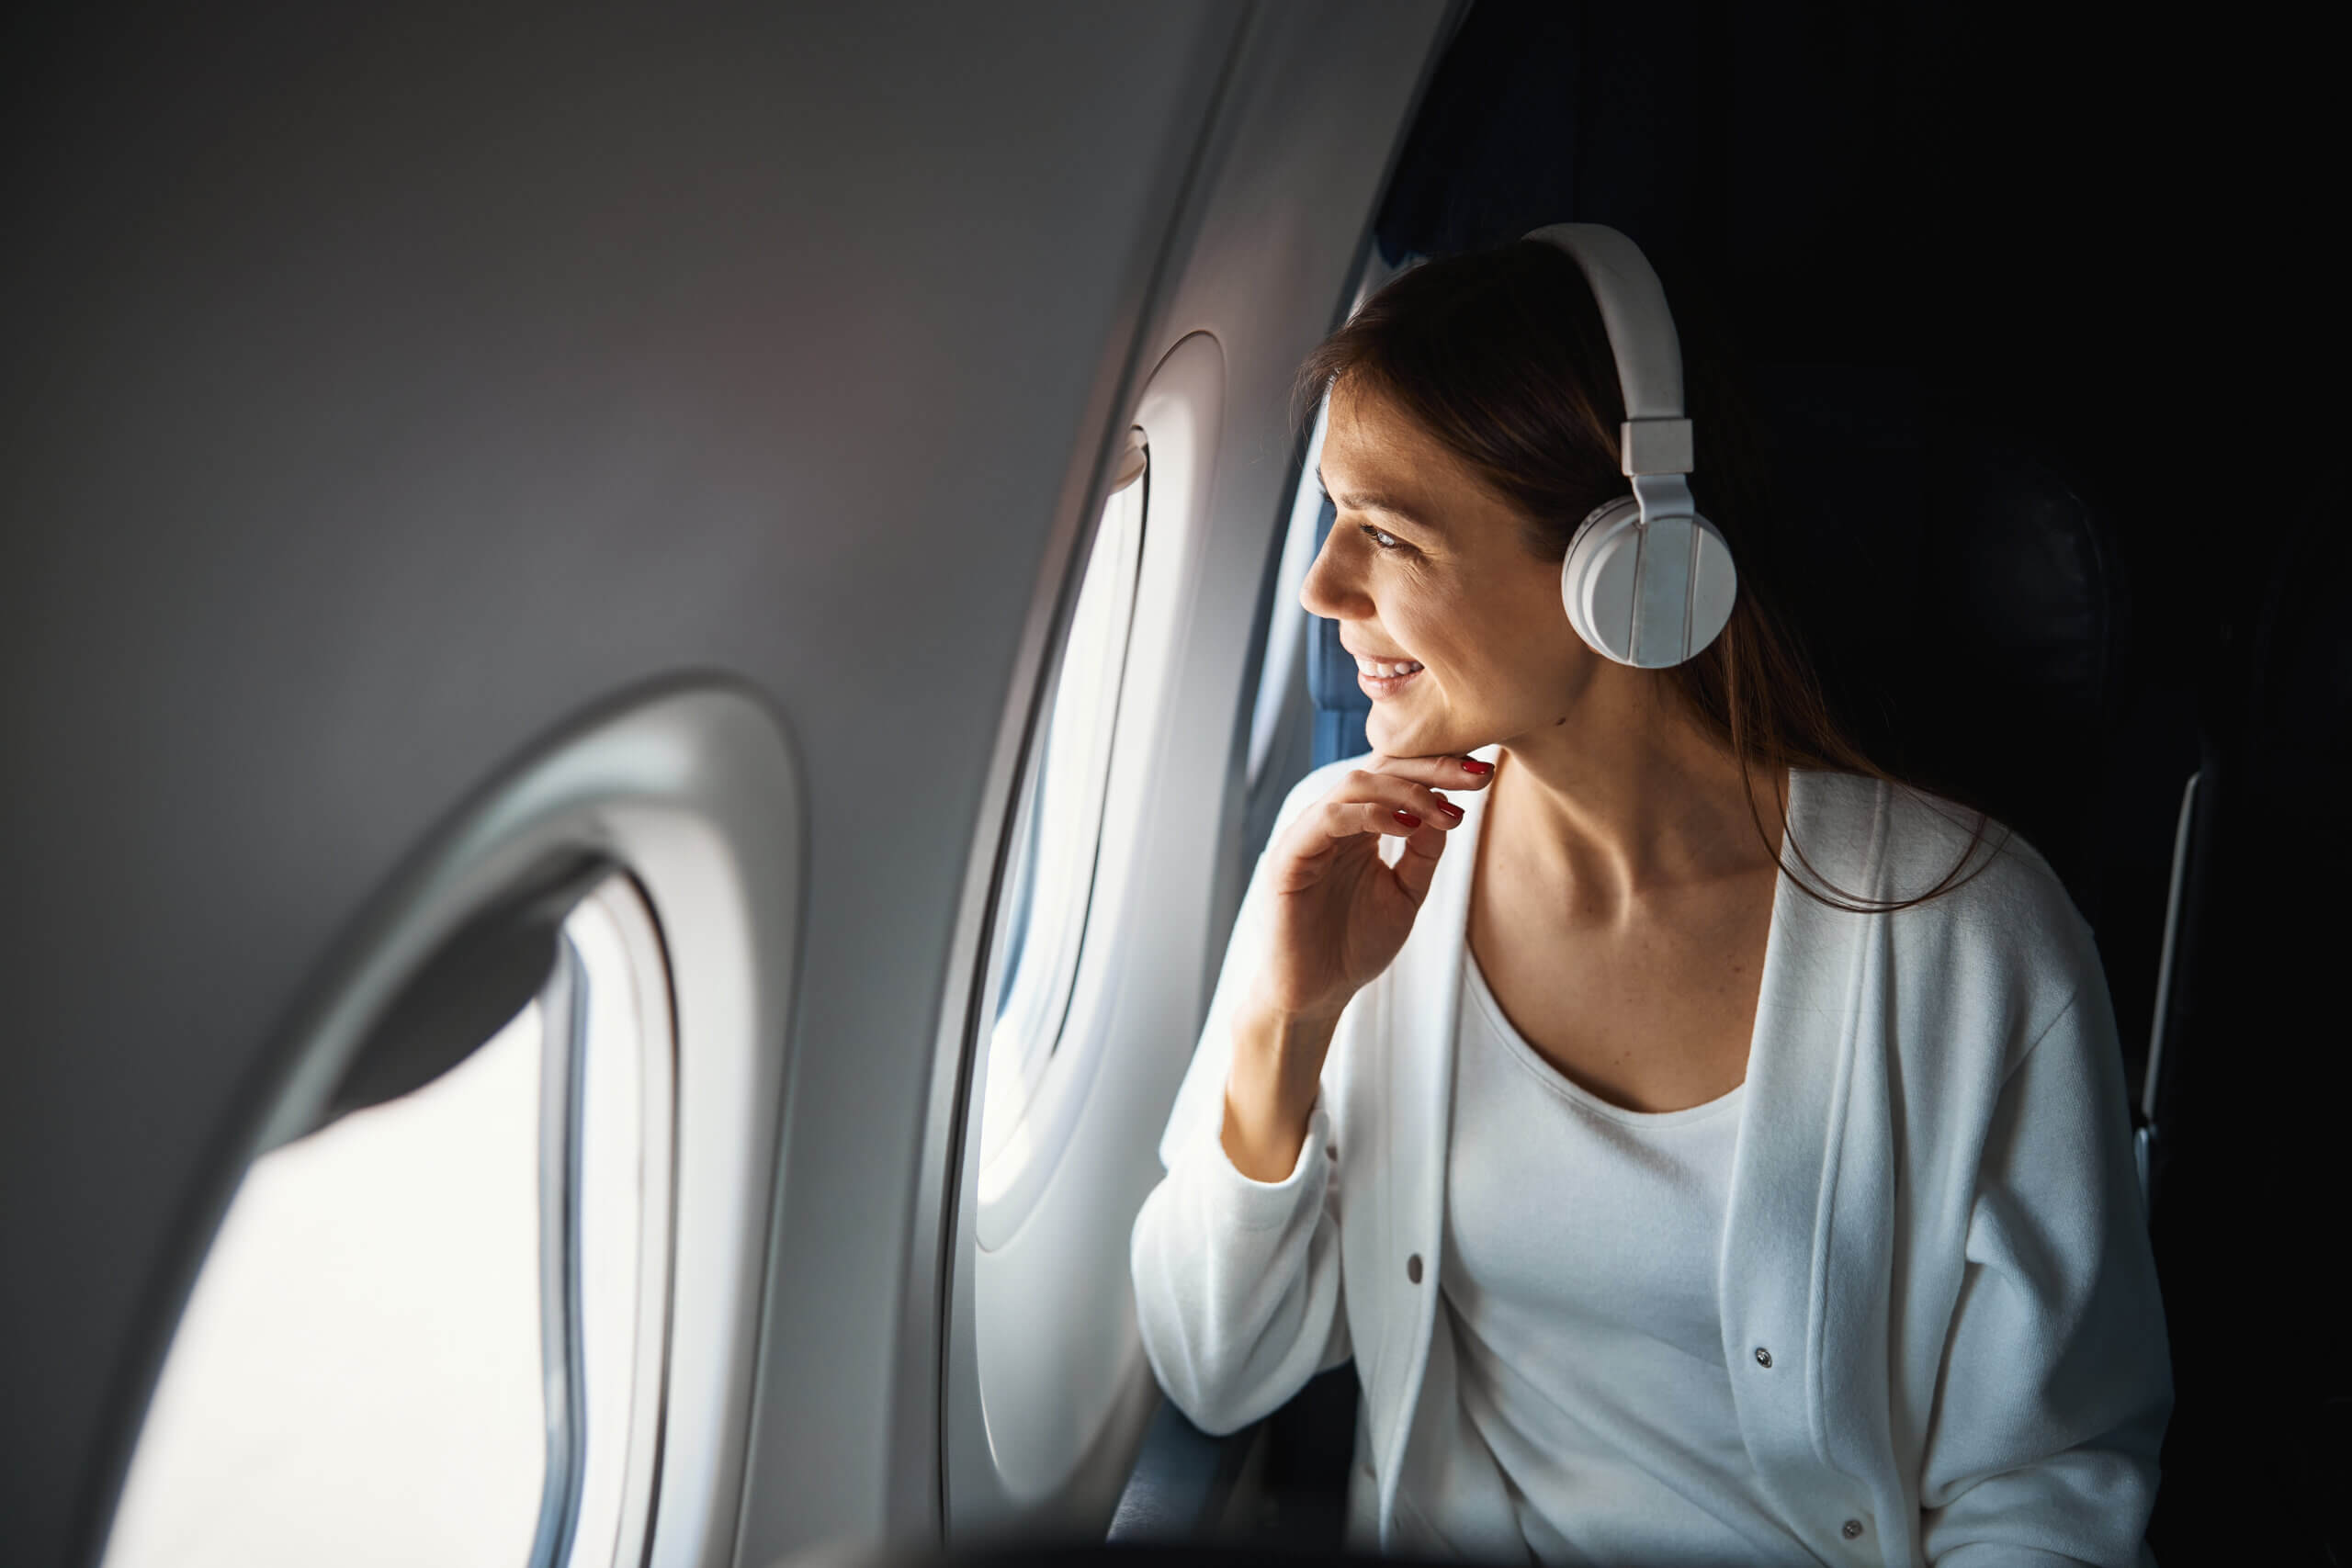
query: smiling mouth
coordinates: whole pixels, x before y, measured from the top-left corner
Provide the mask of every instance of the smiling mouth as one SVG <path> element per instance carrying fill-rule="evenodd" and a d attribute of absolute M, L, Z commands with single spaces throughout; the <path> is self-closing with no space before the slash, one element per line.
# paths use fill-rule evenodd
<path fill-rule="evenodd" d="M 1357 658 L 1359 688 L 1375 699 L 1395 695 L 1400 692 L 1423 671 L 1423 666 L 1412 660 L 1378 660 Z"/>

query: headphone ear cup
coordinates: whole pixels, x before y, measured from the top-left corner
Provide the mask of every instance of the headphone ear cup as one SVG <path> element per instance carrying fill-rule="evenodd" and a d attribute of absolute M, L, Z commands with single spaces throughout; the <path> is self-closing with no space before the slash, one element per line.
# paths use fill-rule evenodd
<path fill-rule="evenodd" d="M 1665 514 L 1642 529 L 1638 501 L 1625 495 L 1589 513 L 1573 536 L 1562 568 L 1562 598 L 1572 626 L 1589 648 L 1613 661 L 1637 668 L 1669 668 L 1699 654 L 1719 636 L 1736 602 L 1736 575 L 1727 545 L 1711 523 L 1694 514 Z M 1667 604 L 1650 606 L 1649 622 L 1636 637 L 1636 609 L 1647 576 L 1651 592 L 1667 591 Z M 1645 569 L 1645 548 L 1658 560 Z"/>
<path fill-rule="evenodd" d="M 1737 574 L 1727 542 L 1710 521 L 1694 513 L 1690 520 L 1697 534 L 1692 558 L 1695 581 L 1689 594 L 1690 624 L 1686 631 L 1690 658 L 1700 654 L 1721 635 L 1735 606 L 1737 593 Z"/>
<path fill-rule="evenodd" d="M 1632 641 L 1631 614 L 1638 554 L 1639 503 L 1630 493 L 1605 502 L 1589 513 L 1575 531 L 1562 564 L 1562 598 L 1569 622 L 1581 639 L 1596 652 L 1619 663 L 1631 663 Z"/>

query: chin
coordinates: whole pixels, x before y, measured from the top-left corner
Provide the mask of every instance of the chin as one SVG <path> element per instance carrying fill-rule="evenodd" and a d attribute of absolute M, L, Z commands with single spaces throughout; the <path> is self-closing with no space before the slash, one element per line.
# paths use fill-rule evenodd
<path fill-rule="evenodd" d="M 1365 729 L 1367 743 L 1374 751 L 1391 757 L 1432 756 L 1464 753 L 1485 742 L 1479 739 L 1459 739 L 1447 733 L 1451 727 L 1407 718 L 1390 718 L 1377 705 L 1367 720 Z"/>

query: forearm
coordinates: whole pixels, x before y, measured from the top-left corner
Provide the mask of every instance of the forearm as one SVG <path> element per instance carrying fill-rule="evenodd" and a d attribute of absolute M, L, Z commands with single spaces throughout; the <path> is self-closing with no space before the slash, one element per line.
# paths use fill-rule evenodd
<path fill-rule="evenodd" d="M 1270 1183 L 1282 1182 L 1295 1169 L 1318 1090 L 1319 1076 L 1338 1020 L 1287 1014 L 1251 1001 L 1238 1009 L 1234 1022 L 1233 1056 L 1227 1080 L 1221 1137 L 1225 1153 L 1236 1170 L 1253 1180 Z"/>

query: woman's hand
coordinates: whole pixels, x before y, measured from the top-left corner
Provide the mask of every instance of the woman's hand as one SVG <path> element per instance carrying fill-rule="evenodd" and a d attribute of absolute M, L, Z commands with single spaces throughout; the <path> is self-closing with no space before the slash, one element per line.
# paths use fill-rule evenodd
<path fill-rule="evenodd" d="M 1259 1180 L 1278 1181 L 1294 1168 L 1335 1022 L 1350 1000 L 1396 957 L 1429 888 L 1447 835 L 1464 816 L 1440 791 L 1484 788 L 1494 777 L 1491 765 L 1459 756 L 1375 757 L 1369 766 L 1350 772 L 1320 802 L 1299 816 L 1270 847 L 1271 931 L 1267 956 L 1238 1007 L 1224 1137 L 1227 1156 L 1242 1173 Z M 1382 837 L 1402 838 L 1402 852 L 1392 868 L 1379 855 Z"/>
<path fill-rule="evenodd" d="M 1335 1020 L 1357 991 L 1381 973 L 1399 952 L 1429 888 L 1448 832 L 1464 816 L 1440 789 L 1483 789 L 1494 775 L 1490 765 L 1458 756 L 1393 758 L 1375 755 L 1370 766 L 1350 772 L 1321 801 L 1296 818 L 1272 847 L 1269 872 L 1273 900 L 1271 947 L 1250 998 L 1258 1005 L 1287 1016 Z M 1380 840 L 1401 837 L 1404 847 L 1393 869 L 1380 858 Z"/>

